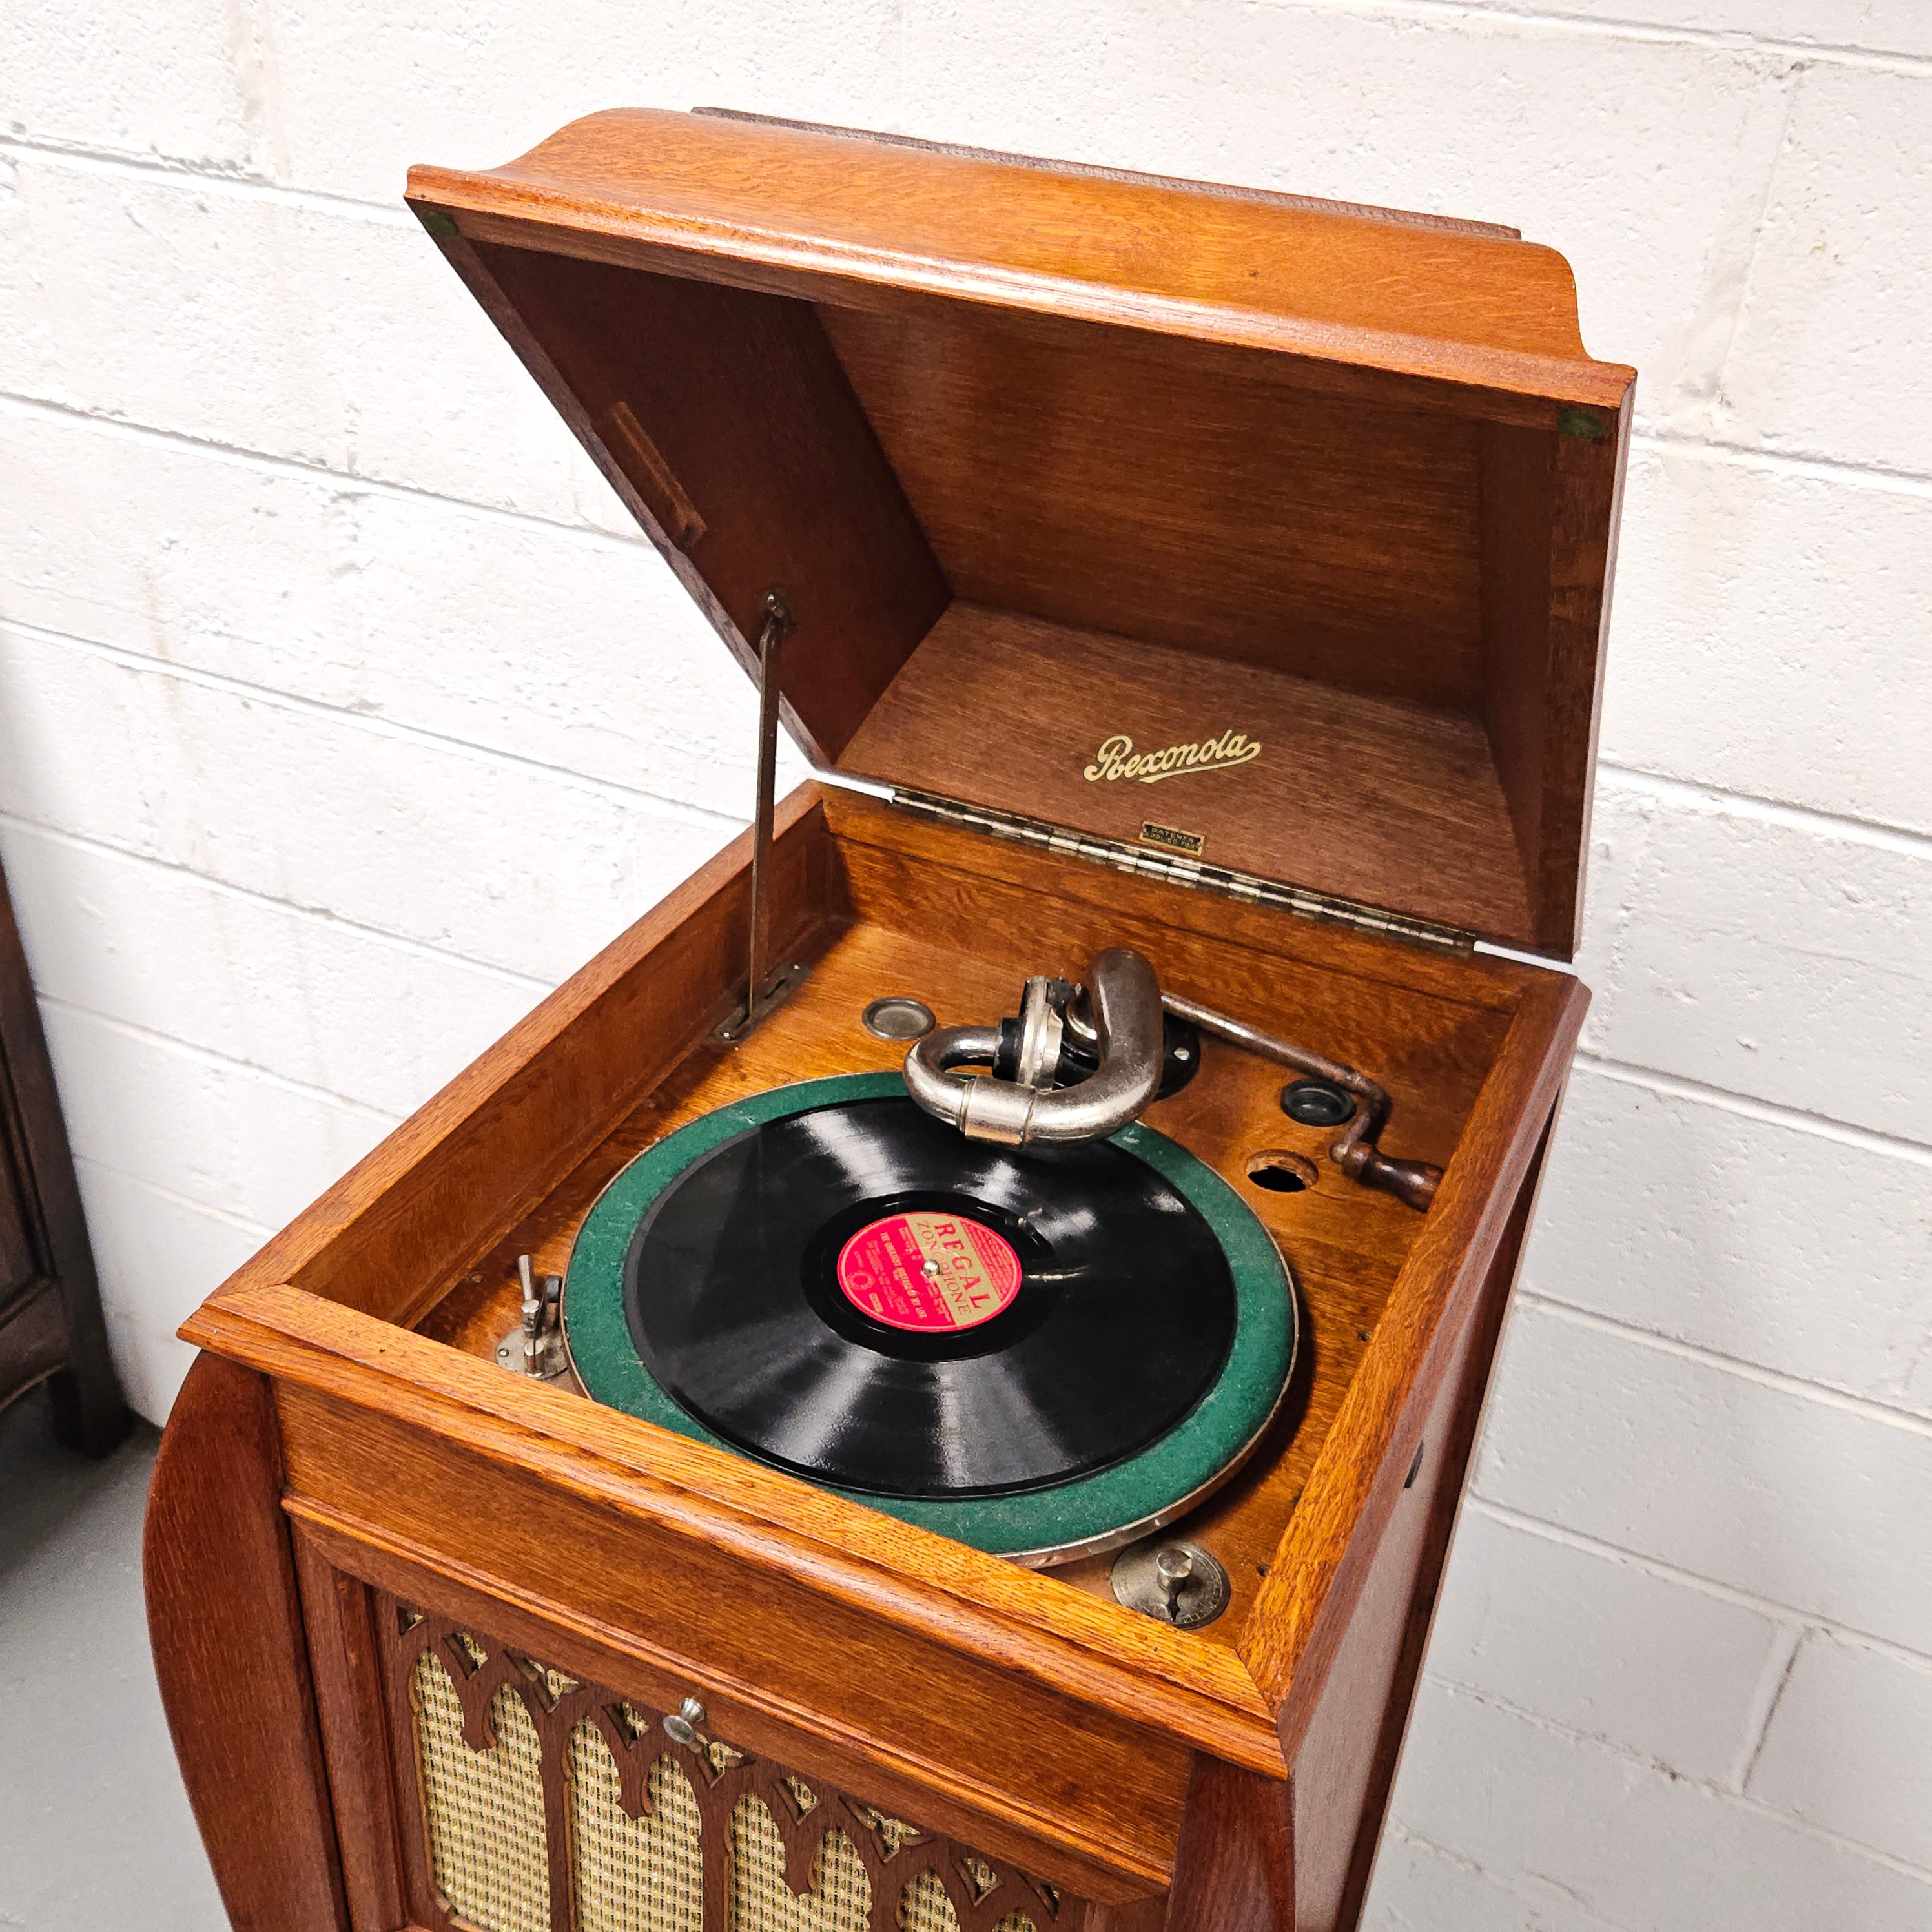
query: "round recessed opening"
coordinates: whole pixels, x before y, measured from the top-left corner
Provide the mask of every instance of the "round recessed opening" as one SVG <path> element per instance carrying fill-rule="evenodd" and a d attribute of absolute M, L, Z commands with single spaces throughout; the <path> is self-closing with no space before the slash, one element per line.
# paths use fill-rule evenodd
<path fill-rule="evenodd" d="M 1318 1170 L 1312 1162 L 1294 1151 L 1270 1149 L 1250 1154 L 1246 1165 L 1246 1174 L 1251 1184 L 1270 1192 L 1291 1193 L 1314 1187 L 1318 1178 Z"/>
<path fill-rule="evenodd" d="M 1280 1101 L 1285 1114 L 1299 1124 L 1316 1126 L 1336 1126 L 1348 1120 L 1356 1112 L 1356 1102 L 1346 1091 L 1330 1082 L 1313 1078 L 1305 1078 L 1292 1082 L 1282 1090 Z"/>
<path fill-rule="evenodd" d="M 880 1038 L 895 1041 L 909 1041 L 920 1039 L 933 1029 L 936 1021 L 932 1010 L 922 1002 L 908 997 L 892 996 L 874 1000 L 865 1010 L 861 1019 L 866 1030 Z"/>

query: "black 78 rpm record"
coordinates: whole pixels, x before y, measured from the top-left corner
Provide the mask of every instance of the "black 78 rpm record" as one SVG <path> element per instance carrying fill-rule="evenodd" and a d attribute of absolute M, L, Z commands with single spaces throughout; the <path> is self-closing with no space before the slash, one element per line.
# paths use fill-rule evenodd
<path fill-rule="evenodd" d="M 834 1078 L 762 1093 L 688 1122 L 636 1158 L 604 1189 L 578 1233 L 565 1288 L 563 1325 L 573 1366 L 592 1398 L 688 1436 L 744 1454 L 985 1550 L 1036 1564 L 1111 1548 L 1172 1520 L 1236 1468 L 1279 1406 L 1295 1352 L 1293 1287 L 1271 1238 L 1228 1184 L 1173 1141 L 1136 1124 L 1101 1142 L 1041 1152 L 977 1145 L 912 1106 L 896 1074 Z"/>
<path fill-rule="evenodd" d="M 1122 1460 L 1166 1431 L 1196 1404 L 1222 1366 L 1234 1330 L 1234 1293 L 1227 1262 L 1204 1217 L 1154 1170 L 1105 1141 L 1024 1154 L 970 1142 L 902 1097 L 819 1108 L 764 1123 L 696 1160 L 644 1218 L 625 1262 L 626 1316 L 640 1358 L 676 1400 L 722 1437 L 780 1466 L 844 1487 L 906 1498 L 1005 1494 L 1060 1482 Z"/>

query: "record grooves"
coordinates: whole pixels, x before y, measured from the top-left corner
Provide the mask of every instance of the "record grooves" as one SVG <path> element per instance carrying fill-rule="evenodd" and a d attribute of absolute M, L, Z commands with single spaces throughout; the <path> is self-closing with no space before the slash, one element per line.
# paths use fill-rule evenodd
<path fill-rule="evenodd" d="M 1214 1380 L 1232 1340 L 1235 1298 L 1227 1263 L 1204 1220 L 1169 1183 L 1126 1151 L 1104 1142 L 1023 1154 L 969 1142 L 902 1098 L 820 1108 L 759 1125 L 695 1161 L 655 1204 L 634 1237 L 625 1265 L 626 1317 L 640 1358 L 677 1402 L 724 1438 L 784 1468 L 863 1492 L 912 1498 L 1013 1493 L 1085 1474 L 1130 1455 L 1181 1420 Z M 915 1328 L 875 1319 L 840 1280 L 838 1263 L 875 1229 L 898 1233 L 908 1222 L 932 1231 L 935 1249 L 960 1253 L 972 1284 L 986 1292 L 974 1238 L 1018 1258 L 1017 1292 L 987 1318 L 958 1325 L 940 1305 Z"/>
<path fill-rule="evenodd" d="M 1136 1124 L 1104 1140 L 1021 1150 L 970 1142 L 913 1105 L 896 1074 L 832 1078 L 763 1093 L 689 1122 L 638 1157 L 607 1186 L 580 1229 L 565 1289 L 563 1324 L 573 1366 L 593 1398 L 994 1552 L 1038 1563 L 1114 1546 L 1177 1515 L 1232 1472 L 1278 1406 L 1294 1354 L 1294 1291 L 1271 1238 L 1225 1181 L 1172 1140 Z"/>

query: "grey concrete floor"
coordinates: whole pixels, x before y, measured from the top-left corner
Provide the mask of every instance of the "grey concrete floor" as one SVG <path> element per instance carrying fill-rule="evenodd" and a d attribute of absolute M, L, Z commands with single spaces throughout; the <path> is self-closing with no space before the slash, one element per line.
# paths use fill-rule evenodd
<path fill-rule="evenodd" d="M 226 1925 L 177 1772 L 156 1688 L 147 1639 L 140 1578 L 141 1519 L 158 1436 L 145 1424 L 112 1456 L 94 1463 L 54 1444 L 43 1390 L 0 1411 L 0 1928 L 28 1932 L 223 1932 Z"/>

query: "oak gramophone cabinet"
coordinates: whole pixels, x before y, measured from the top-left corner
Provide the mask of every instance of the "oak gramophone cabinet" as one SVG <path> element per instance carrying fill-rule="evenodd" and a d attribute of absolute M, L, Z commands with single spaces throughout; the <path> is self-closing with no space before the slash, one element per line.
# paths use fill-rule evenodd
<path fill-rule="evenodd" d="M 759 825 L 587 964 L 208 1298 L 182 1331 L 199 1348 L 157 1464 L 146 1552 L 154 1650 L 181 1765 L 230 1916 L 252 1932 L 1323 1932 L 1358 1922 L 1525 1226 L 1587 997 L 1570 975 L 1632 371 L 1586 356 L 1565 261 L 1503 228 L 722 114 L 620 111 L 589 117 L 496 171 L 414 170 L 410 206 L 601 469 L 823 776 L 770 808 L 766 735 Z M 896 1072 L 907 1046 L 861 1022 L 884 996 L 958 1021 L 1000 1015 L 1028 975 L 1076 975 L 1108 947 L 1142 955 L 1169 996 L 1366 1075 L 1366 1133 L 1292 1115 L 1276 1060 L 1205 1025 L 1195 1078 L 1146 1108 L 1146 1125 L 1208 1168 L 1292 1269 L 1300 1342 L 1284 1400 L 1240 1468 L 1165 1532 L 1208 1553 L 1228 1586 L 1225 1611 L 1196 1628 L 1117 1602 L 1109 1552 L 1031 1568 L 526 1370 L 518 1257 L 557 1275 L 606 1184 L 674 1130 L 796 1082 Z"/>

